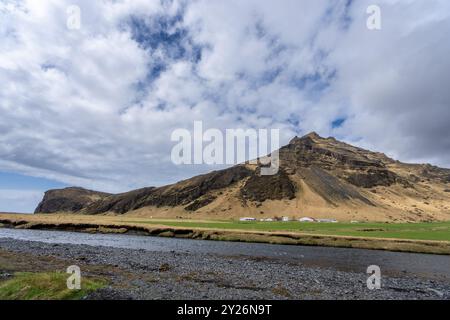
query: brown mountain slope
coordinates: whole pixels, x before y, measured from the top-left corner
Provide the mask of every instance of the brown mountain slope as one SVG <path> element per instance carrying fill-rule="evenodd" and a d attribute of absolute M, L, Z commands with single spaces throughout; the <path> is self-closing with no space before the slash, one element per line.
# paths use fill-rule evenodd
<path fill-rule="evenodd" d="M 43 199 L 34 212 L 39 213 L 43 212 L 47 213 L 66 212 L 78 212 L 90 204 L 110 196 L 110 194 L 83 189 L 83 188 L 72 187 L 70 188 L 51 190 L 46 192 Z"/>
<path fill-rule="evenodd" d="M 128 214 L 159 217 L 214 218 L 233 218 L 247 216 L 258 218 L 278 216 L 326 218 L 335 218 L 345 221 L 355 220 L 364 221 L 417 221 L 450 220 L 450 170 L 427 165 L 406 164 L 391 159 L 385 155 L 355 147 L 332 138 L 324 138 L 312 133 L 300 138 L 296 137 L 287 146 L 280 148 L 280 172 L 273 176 L 261 176 L 258 165 L 242 164 L 220 171 L 216 171 L 167 186 L 156 188 L 145 188 L 118 195 L 98 194 L 88 190 L 72 199 L 67 192 L 60 196 L 57 191 L 50 191 L 36 210 L 41 213 L 66 212 L 76 212 L 84 214 Z M 54 200 L 63 198 L 63 201 Z"/>

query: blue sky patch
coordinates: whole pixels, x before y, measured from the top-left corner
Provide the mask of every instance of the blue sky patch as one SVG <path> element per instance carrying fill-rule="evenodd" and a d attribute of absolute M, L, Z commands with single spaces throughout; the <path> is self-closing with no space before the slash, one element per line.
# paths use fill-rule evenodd
<path fill-rule="evenodd" d="M 332 128 L 334 129 L 342 127 L 343 123 L 344 124 L 346 120 L 346 118 L 339 118 L 335 120 L 332 123 Z"/>
<path fill-rule="evenodd" d="M 65 184 L 55 181 L 43 178 L 32 177 L 16 173 L 4 172 L 0 172 L 0 189 L 13 189 L 36 190 L 44 190 L 61 188 L 68 187 Z"/>

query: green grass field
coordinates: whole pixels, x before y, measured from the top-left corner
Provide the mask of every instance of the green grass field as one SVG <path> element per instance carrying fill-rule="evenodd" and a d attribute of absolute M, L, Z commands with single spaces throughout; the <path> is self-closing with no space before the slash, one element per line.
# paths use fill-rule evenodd
<path fill-rule="evenodd" d="M 73 300 L 80 299 L 89 293 L 105 286 L 106 285 L 103 280 L 93 279 L 82 279 L 82 290 L 68 290 L 66 282 L 68 276 L 66 273 L 52 272 L 41 273 L 19 272 L 11 279 L 0 283 L 0 300 Z"/>
<path fill-rule="evenodd" d="M 150 221 L 134 221 L 135 223 L 154 224 L 177 227 L 204 228 L 209 228 L 231 230 L 229 229 L 260 231 L 277 231 L 298 232 L 312 234 L 349 236 L 402 239 L 423 240 L 431 240 L 450 241 L 450 222 L 424 223 L 358 223 L 354 224 L 346 223 L 304 223 L 292 221 L 293 222 L 242 222 L 234 221 L 204 222 L 158 221 Z"/>

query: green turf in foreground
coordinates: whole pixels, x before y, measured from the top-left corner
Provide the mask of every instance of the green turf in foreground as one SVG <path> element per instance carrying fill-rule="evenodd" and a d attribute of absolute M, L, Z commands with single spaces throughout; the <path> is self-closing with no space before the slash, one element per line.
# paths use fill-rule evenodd
<path fill-rule="evenodd" d="M 82 278 L 81 286 L 81 290 L 71 290 L 67 288 L 66 282 L 69 275 L 65 273 L 54 272 L 44 273 L 35 273 L 21 272 L 16 274 L 13 278 L 0 283 L 0 300 L 73 300 L 80 299 L 89 293 L 105 286 L 106 284 L 104 280 Z"/>
<path fill-rule="evenodd" d="M 135 221 L 135 223 L 154 224 L 178 227 L 222 229 L 227 230 L 233 229 L 240 230 L 283 232 L 296 232 L 312 234 L 350 236 L 403 239 L 420 240 L 429 240 L 450 241 L 450 222 L 422 223 L 357 223 L 353 224 L 349 223 L 303 223 L 294 221 L 288 222 L 243 222 L 237 221 L 219 222 L 209 222 L 151 221 Z"/>

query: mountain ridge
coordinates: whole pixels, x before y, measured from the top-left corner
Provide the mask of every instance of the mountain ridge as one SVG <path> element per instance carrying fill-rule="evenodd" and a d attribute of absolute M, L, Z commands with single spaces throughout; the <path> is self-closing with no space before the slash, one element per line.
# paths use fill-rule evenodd
<path fill-rule="evenodd" d="M 261 166 L 248 163 L 239 164 L 229 168 L 190 178 L 167 186 L 143 188 L 120 194 L 110 194 L 77 188 L 70 188 L 48 191 L 34 213 L 55 213 L 64 212 L 84 214 L 130 214 L 143 216 L 223 219 L 244 216 L 263 217 L 286 216 L 294 217 L 307 216 L 318 218 L 330 217 L 342 220 L 385 221 L 429 221 L 450 219 L 450 170 L 426 164 L 406 164 L 390 158 L 383 153 L 370 151 L 339 141 L 332 137 L 324 138 L 313 132 L 301 137 L 296 137 L 279 149 L 280 167 L 278 174 L 271 176 L 260 176 Z"/>

